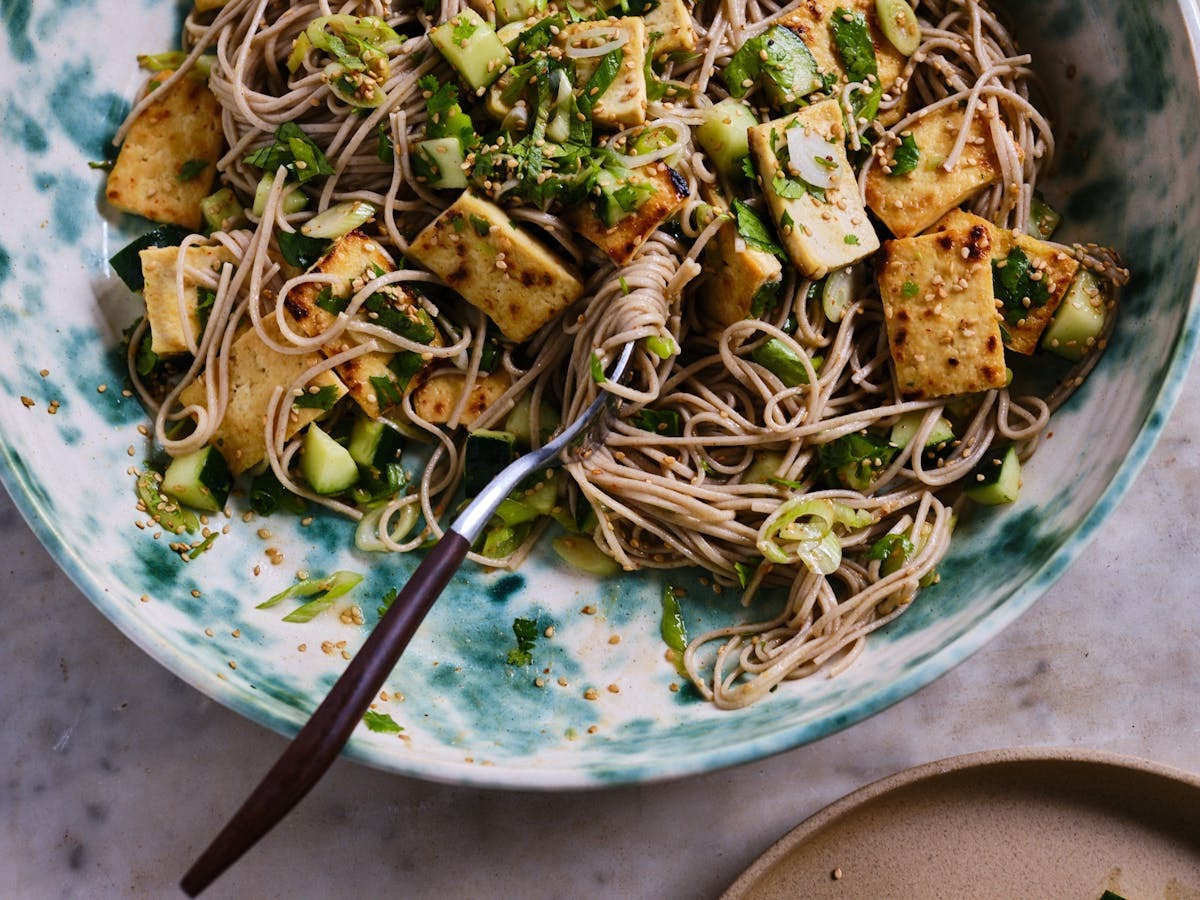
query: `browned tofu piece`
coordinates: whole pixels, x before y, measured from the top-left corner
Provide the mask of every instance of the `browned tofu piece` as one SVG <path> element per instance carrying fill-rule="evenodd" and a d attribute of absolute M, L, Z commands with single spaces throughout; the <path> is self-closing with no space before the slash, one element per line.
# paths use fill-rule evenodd
<path fill-rule="evenodd" d="M 416 414 L 430 423 L 442 425 L 446 424 L 462 396 L 466 381 L 465 375 L 451 366 L 431 373 L 412 391 L 411 402 Z M 501 369 L 476 379 L 458 424 L 470 427 L 511 385 L 511 378 L 507 372 Z"/>
<path fill-rule="evenodd" d="M 842 83 L 846 84 L 846 75 L 841 55 L 834 41 L 830 24 L 836 9 L 840 8 L 863 13 L 868 24 L 877 61 L 880 80 L 886 94 L 902 73 L 907 61 L 884 36 L 879 28 L 876 0 L 804 0 L 796 9 L 781 19 L 779 24 L 790 29 L 808 46 L 821 72 L 836 74 Z M 890 125 L 902 118 L 903 107 L 882 112 L 879 118 L 884 125 Z"/>
<path fill-rule="evenodd" d="M 870 256 L 879 248 L 879 240 L 863 206 L 855 174 L 846 156 L 843 114 L 839 102 L 831 99 L 808 106 L 789 116 L 748 128 L 747 136 L 766 202 L 774 220 L 781 241 L 794 265 L 809 278 L 820 279 L 831 271 L 849 266 Z M 819 142 L 832 184 L 820 194 L 807 192 L 781 157 L 788 152 L 788 131 L 798 129 Z"/>
<path fill-rule="evenodd" d="M 898 388 L 904 400 L 934 399 L 1004 387 L 1007 379 L 1000 323 L 993 298 L 991 268 L 991 234 L 986 227 L 974 225 L 917 237 L 885 242 L 878 263 L 878 279 Z"/>
<path fill-rule="evenodd" d="M 652 42 L 652 52 L 655 58 L 673 52 L 690 52 L 696 49 L 696 38 L 691 11 L 685 0 L 661 0 L 643 16 L 647 43 Z"/>
<path fill-rule="evenodd" d="M 890 176 L 876 163 L 867 174 L 865 196 L 869 207 L 897 237 L 908 237 L 922 232 L 934 225 L 947 213 L 999 181 L 1001 174 L 1000 165 L 986 120 L 978 113 L 973 117 L 967 141 L 956 167 L 947 173 L 943 165 L 953 148 L 964 122 L 964 112 L 956 107 L 943 107 L 914 124 L 910 130 L 921 154 L 916 168 L 907 174 Z"/>
<path fill-rule="evenodd" d="M 676 213 L 688 194 L 686 182 L 664 163 L 653 163 L 633 170 L 634 174 L 630 179 L 630 184 L 649 184 L 654 190 L 638 207 L 618 220 L 612 227 L 607 227 L 591 206 L 586 204 L 577 207 L 570 217 L 580 234 L 604 251 L 617 265 L 626 265 L 649 236 Z"/>
<path fill-rule="evenodd" d="M 151 351 L 160 356 L 186 353 L 190 351 L 185 332 L 177 280 L 180 252 L 180 247 L 146 248 L 139 253 L 145 285 L 143 291 L 152 338 Z M 206 270 L 216 276 L 225 262 L 234 263 L 233 255 L 225 248 L 218 246 L 194 246 L 188 248 L 184 256 L 185 265 L 182 304 L 188 328 L 196 341 L 200 340 L 200 317 L 198 312 L 199 280 L 187 270 Z"/>
<path fill-rule="evenodd" d="M 987 228 L 991 231 L 993 270 L 993 290 L 995 294 L 1008 293 L 999 289 L 996 279 L 1000 277 L 1015 249 L 1021 251 L 1013 262 L 1018 265 L 1022 254 L 1035 275 L 1031 280 L 1029 304 L 1010 304 L 1007 308 L 999 298 L 996 303 L 1003 318 L 1001 328 L 1006 348 L 1024 355 L 1031 355 L 1037 351 L 1042 334 L 1048 326 L 1079 269 L 1079 262 L 1072 256 L 1052 245 L 1034 238 L 1024 232 L 998 228 L 982 218 L 961 210 L 954 210 L 937 225 L 939 230 L 978 226 Z"/>
<path fill-rule="evenodd" d="M 211 192 L 216 176 L 216 165 L 224 145 L 220 105 L 205 81 L 185 76 L 154 100 L 131 125 L 107 182 L 106 197 L 114 207 L 158 222 L 176 224 L 197 231 L 202 225 L 201 200 Z M 152 89 L 163 82 L 171 73 L 162 71 L 149 81 Z"/>
<path fill-rule="evenodd" d="M 212 440 L 235 475 L 254 467 L 266 457 L 266 417 L 270 399 L 276 387 L 286 388 L 307 369 L 321 361 L 319 353 L 283 354 L 274 351 L 252 327 L 235 340 L 230 349 L 228 364 L 228 405 Z M 289 438 L 313 421 L 327 414 L 322 408 L 291 408 L 286 433 Z M 182 391 L 180 403 L 207 408 L 204 374 Z M 332 372 L 323 372 L 307 385 L 318 389 L 333 386 L 335 400 L 345 396 L 346 388 Z M 282 339 L 272 317 L 263 319 L 264 331 L 278 342 Z"/>
<path fill-rule="evenodd" d="M 477 308 L 486 313 L 509 341 L 524 341 L 582 296 L 584 285 L 577 272 L 509 218 L 501 207 L 466 191 L 414 239 L 409 248 L 409 255 L 435 274 Z"/>
<path fill-rule="evenodd" d="M 620 66 L 613 81 L 603 93 L 593 99 L 592 118 L 599 125 L 625 127 L 642 124 L 645 120 L 648 100 L 645 76 L 646 25 L 641 17 L 632 16 L 605 20 L 571 23 L 561 29 L 558 39 L 560 45 L 577 47 L 602 46 L 619 35 L 625 38 Z M 586 85 L 599 64 L 599 58 L 580 58 L 575 61 L 578 87 Z"/>
<path fill-rule="evenodd" d="M 782 265 L 774 255 L 747 245 L 738 238 L 736 222 L 728 221 L 705 248 L 705 273 L 697 295 L 701 310 L 717 325 L 723 328 L 749 317 L 753 314 L 756 299 L 763 291 L 778 293 L 782 280 Z"/>
<path fill-rule="evenodd" d="M 360 287 L 377 276 L 376 271 L 390 272 L 394 269 L 390 258 L 376 242 L 359 231 L 353 231 L 339 239 L 313 267 L 313 271 L 341 277 L 336 284 L 305 283 L 293 289 L 284 302 L 300 331 L 310 337 L 323 333 L 335 323 L 338 314 L 318 303 L 324 295 L 327 307 L 330 297 L 346 300 Z M 405 386 L 390 366 L 398 354 L 374 350 L 337 365 L 337 372 L 355 401 L 370 418 L 378 417 L 383 409 L 398 402 Z M 410 311 L 412 317 L 423 316 L 418 301 L 397 284 L 384 290 L 396 308 Z M 361 341 L 344 332 L 322 346 L 322 352 L 328 357 L 349 349 Z M 430 346 L 442 346 L 441 337 L 435 333 Z M 364 321 L 371 321 L 361 308 L 356 316 Z"/>

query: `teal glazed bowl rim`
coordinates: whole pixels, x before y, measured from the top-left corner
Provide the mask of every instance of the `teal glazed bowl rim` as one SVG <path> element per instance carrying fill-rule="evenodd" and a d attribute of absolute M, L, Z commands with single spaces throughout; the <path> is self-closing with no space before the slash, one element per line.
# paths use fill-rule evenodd
<path fill-rule="evenodd" d="M 375 735 L 356 736 L 346 748 L 345 755 L 379 768 L 435 781 L 503 788 L 555 790 L 650 782 L 700 773 L 786 751 L 849 726 L 910 695 L 968 657 L 1030 607 L 1081 553 L 1137 477 L 1179 396 L 1197 346 L 1200 322 L 1200 267 L 1193 273 L 1183 323 L 1160 366 L 1153 402 L 1145 411 L 1128 451 L 1091 507 L 1037 569 L 971 628 L 905 666 L 898 676 L 820 718 L 781 724 L 773 730 L 746 735 L 737 732 L 739 714 L 726 714 L 733 730 L 728 741 L 706 745 L 702 751 L 624 759 L 618 744 L 608 756 L 577 764 L 569 754 L 547 757 L 526 765 L 518 752 L 507 760 L 483 767 L 469 758 L 470 740 L 465 740 L 463 753 L 407 757 L 384 747 Z M 307 696 L 289 704 L 245 688 L 206 660 L 181 650 L 181 645 L 144 623 L 140 610 L 94 564 L 85 549 L 62 528 L 47 492 L 0 428 L 0 480 L 37 537 L 89 600 L 130 639 L 173 673 L 222 704 L 282 734 L 293 735 L 319 697 Z M 1176 5 L 1191 44 L 1189 79 L 1200 79 L 1200 8 L 1195 0 L 1182 0 Z M 18 15 L 5 3 L 5 19 Z M 0 346 L 10 339 L 0 333 Z"/>

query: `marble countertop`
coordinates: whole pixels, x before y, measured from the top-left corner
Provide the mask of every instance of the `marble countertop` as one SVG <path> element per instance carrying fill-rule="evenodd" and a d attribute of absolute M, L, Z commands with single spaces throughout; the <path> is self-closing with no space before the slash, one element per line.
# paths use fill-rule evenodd
<path fill-rule="evenodd" d="M 216 898 L 451 897 L 712 898 L 785 831 L 830 802 L 873 780 L 920 763 L 979 750 L 1022 745 L 1076 746 L 1121 752 L 1200 772 L 1200 616 L 1195 573 L 1200 551 L 1200 519 L 1192 502 L 1200 476 L 1200 377 L 1194 372 L 1157 448 L 1128 496 L 1083 556 L 1034 608 L 976 655 L 914 696 L 844 732 L 770 759 L 677 782 L 596 792 L 512 793 L 423 783 L 340 761 L 301 806 L 205 896 Z M 283 739 L 213 703 L 160 667 L 109 624 L 56 567 L 5 496 L 0 493 L 4 626 L 0 631 L 0 898 L 174 897 L 180 875 L 284 747 Z"/>

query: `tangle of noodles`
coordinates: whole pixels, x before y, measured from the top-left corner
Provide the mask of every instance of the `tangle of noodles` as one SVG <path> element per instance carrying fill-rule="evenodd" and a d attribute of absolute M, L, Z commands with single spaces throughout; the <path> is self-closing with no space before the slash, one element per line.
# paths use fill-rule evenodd
<path fill-rule="evenodd" d="M 1049 397 L 1011 396 L 1008 389 L 988 392 L 971 408 L 952 451 L 934 462 L 904 448 L 878 474 L 869 493 L 827 487 L 816 463 L 821 447 L 870 427 L 889 427 L 905 414 L 919 413 L 921 423 L 909 447 L 923 447 L 946 407 L 943 401 L 903 401 L 893 384 L 882 306 L 874 286 L 864 288 L 835 325 L 810 296 L 811 281 L 786 270 L 781 301 L 765 319 L 745 319 L 719 331 L 707 326 L 690 300 L 702 271 L 701 252 L 723 220 L 712 214 L 731 200 L 691 133 L 706 109 L 727 96 L 718 73 L 740 46 L 804 2 L 721 0 L 695 5 L 696 54 L 668 62 L 661 76 L 683 89 L 649 104 L 646 128 L 664 126 L 671 140 L 664 152 L 688 189 L 675 229 L 656 230 L 627 265 L 618 268 L 553 211 L 515 204 L 509 214 L 584 271 L 584 298 L 519 346 L 502 344 L 498 364 L 511 384 L 470 426 L 499 429 L 515 402 L 531 396 L 534 441 L 545 404 L 571 419 L 603 389 L 624 398 L 608 439 L 568 460 L 569 490 L 561 499 L 580 522 L 591 507 L 595 545 L 627 570 L 701 566 L 723 588 L 740 589 L 746 603 L 765 587 L 783 588 L 787 602 L 772 620 L 725 628 L 695 637 L 682 660 L 701 693 L 722 708 L 744 707 L 788 679 L 841 671 L 860 655 L 869 634 L 903 613 L 948 549 L 963 478 L 998 446 L 1014 444 L 1023 460 L 1033 452 L 1051 414 L 1099 355 L 1091 353 Z M 175 456 L 209 443 L 229 403 L 229 352 L 235 336 L 252 327 L 279 354 L 306 354 L 337 337 L 343 349 L 274 391 L 265 428 L 268 465 L 286 489 L 359 519 L 363 510 L 308 490 L 292 476 L 300 437 L 287 438 L 287 397 L 300 394 L 312 376 L 378 349 L 415 351 L 436 366 L 434 378 L 462 378 L 465 388 L 444 424 L 421 418 L 408 391 L 391 418 L 429 444 L 428 463 L 412 488 L 366 516 L 373 548 L 405 551 L 440 535 L 462 475 L 465 403 L 482 370 L 486 318 L 466 303 L 421 301 L 445 339 L 437 347 L 410 340 L 353 315 L 372 293 L 390 285 L 420 285 L 437 279 L 405 265 L 356 288 L 344 315 L 318 337 L 296 333 L 284 314 L 283 299 L 300 285 L 330 281 L 318 273 L 296 274 L 279 263 L 277 237 L 340 201 L 364 200 L 379 210 L 371 235 L 395 261 L 404 258 L 409 240 L 452 202 L 457 192 L 432 190 L 414 175 L 410 147 L 424 135 L 428 117 L 423 75 L 449 84 L 455 75 L 429 42 L 428 29 L 467 8 L 463 0 L 441 0 L 439 8 L 381 0 L 230 0 L 214 14 L 189 15 L 182 36 L 187 59 L 167 83 L 183 77 L 204 53 L 212 57 L 209 85 L 219 101 L 228 150 L 217 166 L 224 182 L 243 199 L 254 197 L 263 173 L 245 161 L 286 123 L 296 123 L 326 153 L 334 174 L 308 183 L 309 210 L 289 214 L 283 169 L 248 225 L 187 240 L 221 247 L 233 261 L 219 273 L 188 272 L 216 295 L 204 332 L 187 338 L 194 361 L 168 391 L 153 392 L 130 367 L 139 395 L 154 415 L 156 441 Z M 918 0 L 922 42 L 880 104 L 892 126 L 873 121 L 849 135 L 850 148 L 875 147 L 862 162 L 860 187 L 919 117 L 945 105 L 966 109 L 966 122 L 944 166 L 951 170 L 963 151 L 973 116 L 987 121 L 1003 176 L 970 203 L 970 210 L 1004 228 L 1026 229 L 1039 180 L 1055 156 L 1054 134 L 1033 101 L 1036 76 L 994 10 L 981 0 Z M 390 57 L 381 105 L 356 111 L 334 96 L 313 53 L 291 74 L 286 63 L 296 37 L 315 18 L 338 14 L 381 17 L 405 39 Z M 795 510 L 835 509 L 863 524 L 839 535 L 840 561 L 825 573 L 800 561 L 764 560 L 761 546 L 770 524 Z M 766 340 L 779 341 L 802 361 L 809 383 L 790 388 L 753 356 Z M 640 341 L 626 382 L 596 384 L 592 357 L 608 362 L 630 340 Z M 1113 254 L 1091 246 L 1062 248 L 1114 284 L 1127 277 Z M 888 534 L 908 539 L 914 551 L 896 568 L 868 552 Z M 678 437 L 639 428 L 637 415 L 646 408 L 678 414 Z M 517 550 L 502 560 L 471 554 L 485 566 L 517 566 L 542 533 L 535 527 Z M 205 406 L 181 406 L 180 394 L 204 373 Z M 655 337 L 685 351 L 664 358 L 646 348 Z M 839 94 L 846 108 L 866 85 L 850 85 Z M 395 148 L 391 162 L 380 157 L 380 134 Z M 194 430 L 179 438 L 180 420 L 194 420 Z M 769 478 L 748 476 L 769 459 Z M 154 99 L 150 95 L 132 110 L 130 122 Z"/>

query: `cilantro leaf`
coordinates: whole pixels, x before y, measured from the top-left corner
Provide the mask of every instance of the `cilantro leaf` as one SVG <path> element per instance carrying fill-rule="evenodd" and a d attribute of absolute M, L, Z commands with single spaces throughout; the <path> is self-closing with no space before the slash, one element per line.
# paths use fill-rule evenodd
<path fill-rule="evenodd" d="M 314 392 L 308 391 L 293 399 L 293 407 L 300 409 L 318 409 L 328 411 L 338 401 L 338 394 L 337 385 L 323 385 Z"/>
<path fill-rule="evenodd" d="M 194 180 L 200 176 L 209 165 L 208 161 L 203 159 L 189 159 L 181 165 L 176 179 L 181 182 L 188 182 Z"/>
<path fill-rule="evenodd" d="M 511 626 L 517 641 L 517 647 L 507 653 L 507 661 L 509 665 L 518 666 L 526 666 L 532 663 L 532 650 L 534 649 L 537 637 L 537 624 L 536 620 L 517 617 Z"/>
<path fill-rule="evenodd" d="M 281 230 L 276 230 L 275 237 L 282 255 L 289 264 L 296 267 L 306 269 L 323 256 L 330 242 L 326 240 L 307 236 L 300 231 L 288 232 Z"/>
<path fill-rule="evenodd" d="M 892 177 L 905 175 L 915 170 L 920 160 L 920 151 L 914 136 L 910 133 L 903 137 L 900 144 L 896 147 L 893 154 L 894 163 L 891 173 Z"/>
<path fill-rule="evenodd" d="M 364 714 L 363 721 L 369 730 L 373 732 L 387 734 L 398 734 L 404 730 L 389 714 L 379 713 L 369 710 Z"/>
<path fill-rule="evenodd" d="M 747 245 L 771 254 L 782 260 L 787 260 L 787 255 L 771 228 L 750 205 L 740 200 L 734 200 L 733 207 L 738 235 L 744 240 Z"/>
<path fill-rule="evenodd" d="M 279 166 L 285 166 L 289 177 L 302 184 L 316 177 L 332 175 L 335 170 L 319 146 L 293 122 L 285 122 L 276 130 L 274 143 L 258 150 L 245 157 L 244 162 L 261 169 L 266 173 L 273 174 Z"/>

